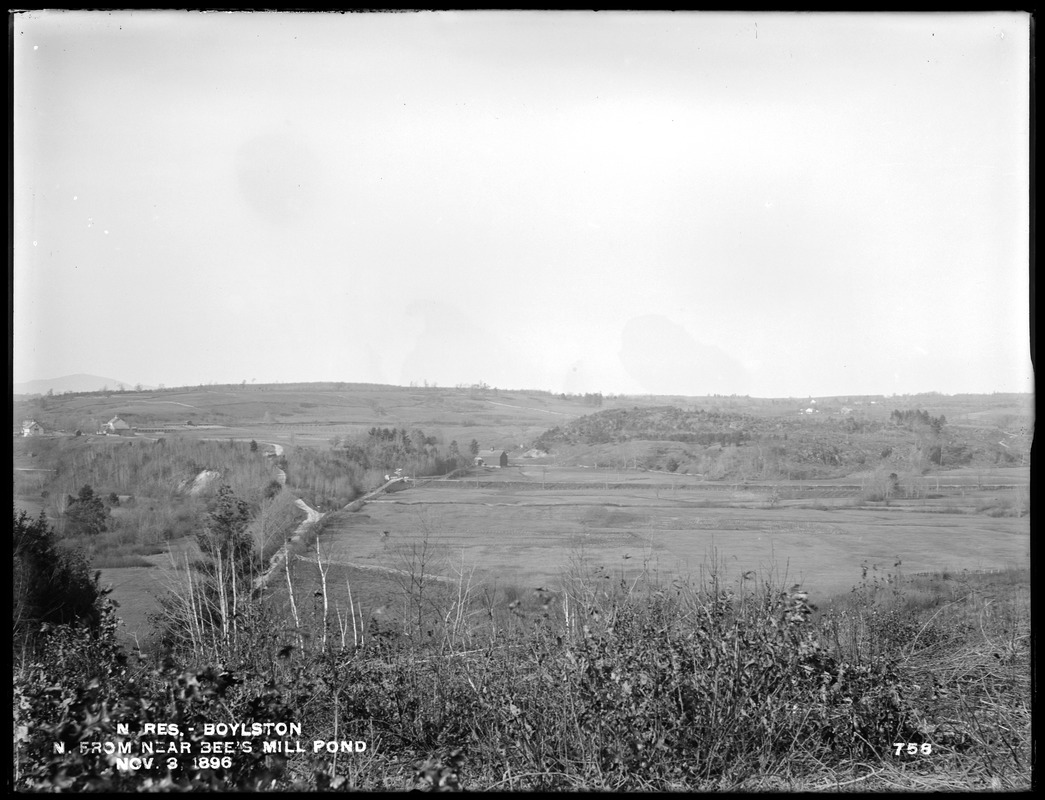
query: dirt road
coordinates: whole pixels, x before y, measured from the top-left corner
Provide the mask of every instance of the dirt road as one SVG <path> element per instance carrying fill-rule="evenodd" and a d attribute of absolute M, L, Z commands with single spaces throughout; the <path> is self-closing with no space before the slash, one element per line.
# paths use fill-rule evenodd
<path fill-rule="evenodd" d="M 298 525 L 293 534 L 271 559 L 268 568 L 254 582 L 254 588 L 264 587 L 271 578 L 284 564 L 287 558 L 300 555 L 309 546 L 309 535 L 311 528 L 323 518 L 324 514 L 312 508 L 303 500 L 299 498 L 295 501 L 297 506 L 306 512 L 307 518 Z"/>

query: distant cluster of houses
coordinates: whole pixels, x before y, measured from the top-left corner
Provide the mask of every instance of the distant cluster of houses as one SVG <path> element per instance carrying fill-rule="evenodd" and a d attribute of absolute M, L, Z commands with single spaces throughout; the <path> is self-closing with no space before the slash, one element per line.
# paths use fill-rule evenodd
<path fill-rule="evenodd" d="M 816 407 L 817 401 L 814 399 L 810 399 L 808 406 L 803 408 L 798 408 L 798 413 L 809 415 L 821 413 L 821 409 Z M 841 416 L 851 416 L 855 411 L 852 407 L 843 405 L 838 412 Z M 863 405 L 863 401 L 855 401 L 852 405 Z M 873 406 L 877 401 L 869 401 Z"/>
<path fill-rule="evenodd" d="M 98 433 L 106 435 L 116 435 L 131 436 L 135 435 L 135 431 L 128 423 L 117 416 L 115 416 L 104 424 Z M 27 419 L 22 421 L 21 432 L 23 437 L 41 436 L 46 433 L 45 429 L 40 423 L 33 419 Z"/>

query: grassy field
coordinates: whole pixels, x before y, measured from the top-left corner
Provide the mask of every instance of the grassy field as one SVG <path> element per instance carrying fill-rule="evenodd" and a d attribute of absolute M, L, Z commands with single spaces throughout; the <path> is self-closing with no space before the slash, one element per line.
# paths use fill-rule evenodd
<path fill-rule="evenodd" d="M 865 567 L 876 575 L 1026 567 L 1029 562 L 1029 516 L 990 516 L 992 506 L 1028 489 L 1029 469 L 969 470 L 923 477 L 924 495 L 878 503 L 861 500 L 859 480 L 737 485 L 705 482 L 696 477 L 624 470 L 580 468 L 534 462 L 502 469 L 486 468 L 459 480 L 430 480 L 368 502 L 361 511 L 328 513 L 318 540 L 335 606 L 347 609 L 351 590 L 355 606 L 377 619 L 400 618 L 403 594 L 424 559 L 424 572 L 447 582 L 466 576 L 477 589 L 500 601 L 531 595 L 538 586 L 556 593 L 566 571 L 581 565 L 589 572 L 629 581 L 647 570 L 666 580 L 696 576 L 712 562 L 724 565 L 729 580 L 749 571 L 803 587 L 817 603 L 859 584 Z M 102 584 L 113 585 L 125 636 L 144 640 L 149 633 L 148 616 L 159 610 L 158 598 L 171 588 L 171 556 L 164 553 L 144 557 L 154 565 L 102 568 Z M 313 551 L 294 565 L 295 592 L 307 598 L 319 590 L 321 579 Z M 196 547 L 190 538 L 169 543 L 179 566 Z"/>
<path fill-rule="evenodd" d="M 100 573 L 100 585 L 112 587 L 111 598 L 119 604 L 117 614 L 121 622 L 119 633 L 122 640 L 144 645 L 153 632 L 151 617 L 160 611 L 160 599 L 178 584 L 178 571 L 185 566 L 186 556 L 191 560 L 199 558 L 199 549 L 192 539 L 184 538 L 168 543 L 167 552 L 143 557 L 152 566 L 101 568 Z"/>
<path fill-rule="evenodd" d="M 978 504 L 999 491 L 941 487 L 942 498 L 904 500 L 887 505 L 862 503 L 853 487 L 840 489 L 837 484 L 765 487 L 703 487 L 692 481 L 651 486 L 651 475 L 615 472 L 549 467 L 544 490 L 534 468 L 483 471 L 475 478 L 452 482 L 435 481 L 371 501 L 359 513 L 340 512 L 329 517 L 318 540 L 321 557 L 333 570 L 328 576 L 339 602 L 348 607 L 344 577 L 354 584 L 354 603 L 383 614 L 393 614 L 403 575 L 417 570 L 419 553 L 427 550 L 425 571 L 448 579 L 467 573 L 475 583 L 523 594 L 541 586 L 554 592 L 569 565 L 581 561 L 591 570 L 629 581 L 646 569 L 667 577 L 692 575 L 714 560 L 725 565 L 732 578 L 751 570 L 801 584 L 815 602 L 848 590 L 861 580 L 863 566 L 879 574 L 1020 568 L 1029 564 L 1029 519 L 975 514 Z M 304 597 L 312 594 L 320 584 L 316 567 L 299 563 L 295 578 Z M 772 491 L 796 498 L 768 504 Z"/>

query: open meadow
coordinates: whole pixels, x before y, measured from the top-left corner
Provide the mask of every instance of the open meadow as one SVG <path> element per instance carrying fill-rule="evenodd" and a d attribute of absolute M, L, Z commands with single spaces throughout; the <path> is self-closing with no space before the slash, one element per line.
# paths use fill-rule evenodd
<path fill-rule="evenodd" d="M 538 586 L 555 593 L 569 569 L 583 563 L 587 569 L 630 582 L 647 570 L 667 581 L 694 575 L 716 563 L 731 580 L 748 571 L 802 586 L 816 603 L 859 584 L 864 566 L 880 575 L 937 571 L 984 571 L 1026 566 L 1029 562 L 1029 519 L 988 516 L 975 510 L 994 497 L 1026 489 L 1027 470 L 994 478 L 1008 483 L 978 490 L 972 476 L 967 487 L 946 477 L 941 485 L 927 477 L 931 498 L 902 500 L 887 505 L 861 502 L 859 485 L 831 483 L 759 486 L 709 486 L 671 476 L 550 466 L 547 471 L 536 465 L 515 469 L 487 469 L 457 481 L 434 480 L 369 501 L 360 511 L 329 514 L 319 537 L 319 556 L 328 562 L 334 597 L 348 605 L 342 573 L 352 582 L 363 580 L 376 597 L 356 588 L 354 604 L 386 614 L 399 584 L 395 576 L 418 568 L 417 553 L 427 548 L 427 573 L 454 580 L 463 572 L 475 582 L 526 594 Z M 306 597 L 316 589 L 319 574 L 299 564 L 295 575 Z M 386 574 L 385 587 L 373 579 Z"/>

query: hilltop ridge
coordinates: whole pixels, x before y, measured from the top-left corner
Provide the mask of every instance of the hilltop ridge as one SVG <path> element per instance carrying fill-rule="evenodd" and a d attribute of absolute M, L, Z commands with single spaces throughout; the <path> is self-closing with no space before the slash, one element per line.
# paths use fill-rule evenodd
<path fill-rule="evenodd" d="M 75 392 L 89 392 L 102 391 L 109 389 L 115 390 L 136 388 L 141 389 L 151 389 L 155 387 L 121 381 L 112 378 L 82 373 L 78 373 L 55 378 L 36 380 L 12 384 L 13 395 L 24 395 L 45 394 L 50 391 L 56 394 Z"/>

